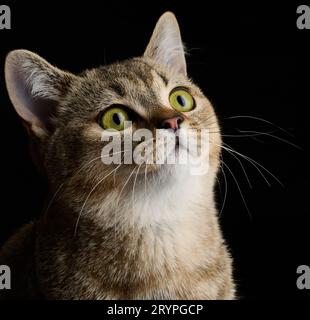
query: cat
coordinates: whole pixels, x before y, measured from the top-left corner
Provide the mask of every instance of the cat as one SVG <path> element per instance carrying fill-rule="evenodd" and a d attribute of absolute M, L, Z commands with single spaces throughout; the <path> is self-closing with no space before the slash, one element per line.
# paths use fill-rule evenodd
<path fill-rule="evenodd" d="M 231 257 L 220 230 L 214 192 L 215 181 L 220 162 L 221 136 L 218 121 L 212 105 L 199 88 L 188 78 L 184 49 L 177 20 L 172 12 L 165 12 L 157 23 L 143 56 L 86 71 L 78 75 L 57 69 L 35 53 L 24 50 L 14 50 L 8 54 L 5 65 L 5 78 L 10 99 L 30 136 L 31 150 L 39 170 L 47 177 L 49 184 L 49 199 L 41 217 L 23 227 L 7 241 L 0 252 L 0 264 L 10 266 L 12 275 L 12 290 L 0 290 L 0 298 L 44 299 L 235 299 L 235 291 Z M 210 135 L 209 168 L 206 174 L 194 175 L 189 173 L 190 165 L 167 164 L 141 165 L 131 164 L 109 165 L 102 162 L 101 151 L 103 146 L 102 135 L 114 128 L 122 135 L 124 131 L 123 122 L 128 119 L 132 120 L 134 130 L 141 128 L 175 131 L 181 128 L 199 129 L 208 128 L 213 130 Z"/>

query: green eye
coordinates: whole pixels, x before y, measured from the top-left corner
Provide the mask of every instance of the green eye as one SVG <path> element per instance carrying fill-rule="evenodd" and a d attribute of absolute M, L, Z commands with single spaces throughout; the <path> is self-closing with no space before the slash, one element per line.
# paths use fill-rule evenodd
<path fill-rule="evenodd" d="M 187 112 L 192 110 L 195 106 L 195 102 L 191 94 L 187 91 L 183 89 L 176 89 L 171 92 L 169 99 L 171 106 L 178 111 L 183 112 Z"/>
<path fill-rule="evenodd" d="M 104 130 L 112 129 L 120 131 L 124 129 L 124 125 L 125 121 L 129 121 L 129 116 L 128 114 L 123 108 L 119 107 L 112 107 L 102 114 L 99 120 L 99 123 L 102 127 Z"/>

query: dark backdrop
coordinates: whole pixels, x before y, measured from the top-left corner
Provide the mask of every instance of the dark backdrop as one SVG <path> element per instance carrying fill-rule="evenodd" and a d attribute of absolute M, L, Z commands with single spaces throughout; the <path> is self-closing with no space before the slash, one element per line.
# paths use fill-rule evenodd
<path fill-rule="evenodd" d="M 309 244 L 309 219 L 308 196 L 310 182 L 307 151 L 308 147 L 308 104 L 309 73 L 306 68 L 310 57 L 306 44 L 310 38 L 310 31 L 296 30 L 296 4 L 287 5 L 273 2 L 244 4 L 234 1 L 230 4 L 212 1 L 190 2 L 185 3 L 168 1 L 162 2 L 153 0 L 142 3 L 115 1 L 86 2 L 79 4 L 51 1 L 32 4 L 28 1 L 8 2 L 12 12 L 12 30 L 0 30 L 0 55 L 1 177 L 0 245 L 21 225 L 39 214 L 46 186 L 31 163 L 27 148 L 27 136 L 10 103 L 4 84 L 3 67 L 5 56 L 12 49 L 23 48 L 34 51 L 59 67 L 75 72 L 107 63 L 142 54 L 158 18 L 165 10 L 171 10 L 177 15 L 184 40 L 189 50 L 188 63 L 189 74 L 200 86 L 213 103 L 221 121 L 226 142 L 239 152 L 252 158 L 263 165 L 282 182 L 282 186 L 259 166 L 270 182 L 269 187 L 253 165 L 242 159 L 252 185 L 251 189 L 237 160 L 224 151 L 224 160 L 231 169 L 239 183 L 249 210 L 245 207 L 234 179 L 226 167 L 228 189 L 226 202 L 221 215 L 221 223 L 235 262 L 235 275 L 237 280 L 239 295 L 246 298 L 283 298 L 310 297 L 310 292 L 296 290 L 296 269 L 298 265 L 310 263 Z M 273 138 L 266 134 L 252 137 L 241 137 L 237 129 L 273 134 L 280 138 Z M 221 209 L 225 192 L 225 179 L 219 175 L 218 202 Z M 288 133 L 268 123 L 249 118 L 229 119 L 233 116 L 249 116 L 263 118 L 285 129 Z M 280 140 L 287 140 L 303 148 L 298 149 Z"/>

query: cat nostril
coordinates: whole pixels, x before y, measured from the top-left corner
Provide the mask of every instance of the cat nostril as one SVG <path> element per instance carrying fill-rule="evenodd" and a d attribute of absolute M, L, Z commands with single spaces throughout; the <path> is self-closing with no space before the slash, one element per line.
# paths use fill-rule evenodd
<path fill-rule="evenodd" d="M 178 116 L 173 118 L 165 119 L 162 123 L 161 128 L 165 129 L 169 129 L 178 130 L 180 128 L 180 124 L 183 122 L 183 118 Z"/>
<path fill-rule="evenodd" d="M 169 129 L 170 128 L 170 124 L 168 122 L 164 122 L 162 128 L 165 129 Z"/>

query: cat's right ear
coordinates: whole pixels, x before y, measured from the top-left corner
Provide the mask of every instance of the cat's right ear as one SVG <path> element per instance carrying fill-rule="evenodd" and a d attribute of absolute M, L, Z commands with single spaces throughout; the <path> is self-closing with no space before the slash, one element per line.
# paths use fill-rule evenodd
<path fill-rule="evenodd" d="M 23 121 L 28 131 L 38 137 L 43 137 L 48 135 L 54 130 L 52 120 L 57 110 L 57 107 L 61 98 L 65 93 L 68 87 L 73 80 L 74 75 L 60 70 L 50 64 L 38 55 L 26 50 L 16 50 L 9 53 L 6 59 L 5 66 L 5 76 L 6 84 L 9 96 L 16 111 Z"/>
<path fill-rule="evenodd" d="M 175 16 L 172 12 L 166 12 L 161 16 L 156 25 L 151 38 L 147 47 L 143 55 L 153 60 L 159 64 L 164 66 L 176 74 L 180 74 L 184 76 L 187 74 L 184 48 L 181 37 L 179 26 L 177 20 Z"/>

